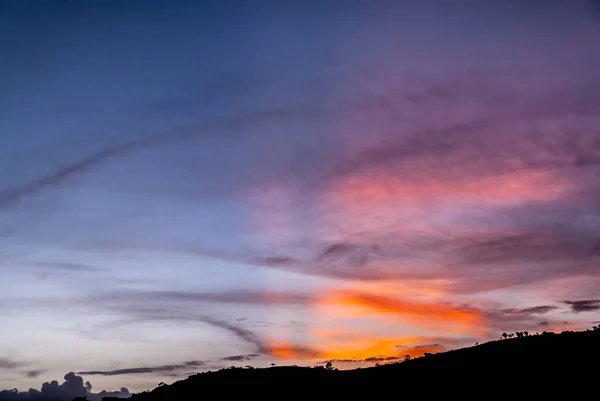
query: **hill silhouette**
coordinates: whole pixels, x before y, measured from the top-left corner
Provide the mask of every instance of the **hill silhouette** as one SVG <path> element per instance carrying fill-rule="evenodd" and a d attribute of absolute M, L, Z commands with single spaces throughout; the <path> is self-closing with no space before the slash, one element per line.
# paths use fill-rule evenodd
<path fill-rule="evenodd" d="M 600 326 L 595 326 L 593 330 L 578 332 L 567 331 L 560 334 L 549 332 L 537 335 L 518 333 L 518 337 L 503 339 L 461 349 L 435 354 L 428 354 L 419 358 L 374 367 L 350 370 L 338 370 L 331 366 L 314 368 L 307 367 L 235 368 L 197 374 L 169 385 L 162 385 L 151 391 L 133 395 L 129 400 L 140 401 L 158 401 L 191 400 L 209 398 L 240 399 L 245 398 L 275 399 L 304 398 L 365 398 L 409 395 L 454 397 L 459 396 L 475 397 L 479 399 L 496 398 L 501 394 L 515 396 L 519 398 L 528 394 L 536 397 L 549 396 L 553 399 L 568 391 L 571 400 L 575 394 L 593 394 L 592 386 L 598 379 L 598 370 L 600 359 Z M 104 401 L 123 400 L 104 397 Z"/>

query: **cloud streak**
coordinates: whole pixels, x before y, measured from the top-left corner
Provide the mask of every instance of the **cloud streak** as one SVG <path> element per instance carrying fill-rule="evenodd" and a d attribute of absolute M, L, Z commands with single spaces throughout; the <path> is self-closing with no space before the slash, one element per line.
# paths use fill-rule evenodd
<path fill-rule="evenodd" d="M 106 371 L 87 371 L 77 372 L 77 374 L 86 376 L 93 375 L 111 376 L 137 374 L 161 374 L 174 372 L 176 371 L 193 369 L 204 365 L 204 362 L 200 361 L 189 361 L 181 364 L 149 367 L 140 367 L 128 368 Z"/>
<path fill-rule="evenodd" d="M 600 311 L 600 300 L 578 300 L 576 301 L 564 301 L 564 303 L 568 305 L 571 309 L 575 313 Z"/>
<path fill-rule="evenodd" d="M 252 353 L 250 354 L 244 354 L 228 356 L 220 359 L 222 361 L 241 362 L 245 361 L 249 361 L 256 358 L 260 356 L 261 355 L 257 354 Z"/>
<path fill-rule="evenodd" d="M 455 307 L 444 303 L 428 303 L 365 293 L 344 291 L 331 297 L 327 302 L 342 305 L 350 310 L 354 309 L 361 313 L 368 314 L 372 313 L 397 317 L 400 320 L 415 325 L 423 325 L 427 327 L 447 325 L 469 330 L 475 329 L 479 330 L 485 327 L 485 316 L 479 311 L 475 309 Z"/>

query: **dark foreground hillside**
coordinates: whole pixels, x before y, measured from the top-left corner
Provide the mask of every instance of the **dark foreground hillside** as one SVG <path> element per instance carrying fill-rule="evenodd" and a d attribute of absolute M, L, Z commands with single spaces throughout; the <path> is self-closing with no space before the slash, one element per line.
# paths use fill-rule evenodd
<path fill-rule="evenodd" d="M 477 346 L 427 356 L 403 362 L 370 368 L 343 371 L 295 367 L 278 367 L 263 369 L 228 369 L 194 375 L 185 380 L 157 388 L 152 391 L 134 395 L 131 399 L 137 401 L 193 400 L 218 398 L 223 399 L 294 399 L 301 398 L 322 399 L 326 398 L 371 399 L 375 397 L 397 398 L 418 396 L 427 399 L 440 396 L 444 398 L 467 397 L 471 399 L 496 399 L 500 396 L 521 399 L 527 395 L 536 399 L 544 398 L 555 399 L 559 398 L 576 399 L 583 397 L 594 399 L 600 398 L 600 390 L 597 386 L 600 381 L 600 329 L 592 331 L 549 334 L 488 342 Z"/>

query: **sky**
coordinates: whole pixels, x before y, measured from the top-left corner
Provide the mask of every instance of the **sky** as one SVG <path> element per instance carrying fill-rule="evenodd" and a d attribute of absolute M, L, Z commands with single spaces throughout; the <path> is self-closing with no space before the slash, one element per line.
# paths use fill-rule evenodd
<path fill-rule="evenodd" d="M 504 332 L 586 329 L 600 318 L 600 5 L 588 0 L 265 1 L 0 1 L 0 261 L 0 389 L 55 391 L 91 391 L 138 392 L 200 372 L 229 366 L 316 365 L 330 360 L 340 368 L 367 366 L 497 339 Z"/>

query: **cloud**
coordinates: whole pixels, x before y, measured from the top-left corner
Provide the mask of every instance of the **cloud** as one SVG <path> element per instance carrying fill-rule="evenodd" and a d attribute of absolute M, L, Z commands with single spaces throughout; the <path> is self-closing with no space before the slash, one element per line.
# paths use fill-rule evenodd
<path fill-rule="evenodd" d="M 89 381 L 85 382 L 82 377 L 72 372 L 68 372 L 64 377 L 64 382 L 60 384 L 56 381 L 47 382 L 43 383 L 40 390 L 32 389 L 25 392 L 20 392 L 17 390 L 4 390 L 0 391 L 0 400 L 5 401 L 26 401 L 30 400 L 45 401 L 70 401 L 76 397 L 86 397 L 91 401 L 101 401 L 102 397 L 108 396 L 125 397 L 132 396 L 127 389 L 122 387 L 120 391 L 113 392 L 105 391 L 98 393 L 92 393 L 92 385 Z"/>
<path fill-rule="evenodd" d="M 389 362 L 398 361 L 404 358 L 397 356 L 375 356 L 373 357 L 368 357 L 364 359 L 334 359 L 320 362 L 320 364 L 324 364 L 328 362 L 335 363 L 355 363 L 368 362 L 366 363 L 373 362 Z"/>
<path fill-rule="evenodd" d="M 113 147 L 108 147 L 81 159 L 79 161 L 40 178 L 21 187 L 0 195 L 0 208 L 5 207 L 23 198 L 34 195 L 48 187 L 56 185 L 62 182 L 68 177 L 79 174 L 86 171 L 91 167 L 108 158 L 117 156 L 127 152 L 144 143 L 144 141 L 134 142 Z"/>
<path fill-rule="evenodd" d="M 360 268 L 365 266 L 371 257 L 375 256 L 378 250 L 378 245 L 372 245 L 356 244 L 345 242 L 339 242 L 327 246 L 316 258 L 315 262 L 322 265 L 326 264 L 328 268 L 337 264 L 342 264 L 346 266 Z"/>
<path fill-rule="evenodd" d="M 255 348 L 257 353 L 267 355 L 273 356 L 279 359 L 310 359 L 318 357 L 319 353 L 308 347 L 296 346 L 281 342 L 273 342 L 262 340 L 252 331 L 248 329 L 209 317 L 204 317 L 202 321 L 224 329 L 230 332 L 243 341 L 252 344 Z"/>
<path fill-rule="evenodd" d="M 541 206 L 536 209 L 521 207 L 503 209 L 499 215 L 503 227 L 494 230 L 493 225 L 484 230 L 462 230 L 433 233 L 383 233 L 376 246 L 351 247 L 346 245 L 335 250 L 331 257 L 323 257 L 329 246 L 312 260 L 303 260 L 291 257 L 276 257 L 254 260 L 256 265 L 317 276 L 366 281 L 421 280 L 433 277 L 450 281 L 456 294 L 476 293 L 522 285 L 530 285 L 578 275 L 600 277 L 600 273 L 594 268 L 600 260 L 600 239 L 591 227 L 577 225 L 573 221 L 587 218 L 585 214 L 573 214 L 562 206 Z M 428 268 L 418 268 L 424 260 Z"/>
<path fill-rule="evenodd" d="M 226 330 L 234 335 L 243 341 L 254 345 L 254 346 L 258 353 L 263 353 L 270 354 L 270 350 L 256 334 L 250 330 L 230 323 L 213 318 L 209 317 L 203 317 L 201 321 Z"/>
<path fill-rule="evenodd" d="M 600 300 L 580 300 L 576 301 L 562 301 L 570 307 L 572 311 L 576 313 L 587 312 L 591 312 L 600 310 Z"/>
<path fill-rule="evenodd" d="M 444 303 L 428 303 L 399 298 L 354 291 L 341 291 L 325 299 L 324 303 L 341 305 L 352 313 L 353 310 L 361 314 L 371 314 L 390 315 L 411 325 L 426 327 L 435 327 L 448 326 L 451 331 L 453 326 L 460 330 L 479 330 L 486 325 L 485 315 L 476 309 L 457 307 Z"/>
<path fill-rule="evenodd" d="M 30 370 L 26 372 L 25 372 L 27 377 L 31 378 L 35 378 L 39 376 L 41 374 L 45 372 L 47 370 L 43 370 L 40 369 L 36 370 Z"/>
<path fill-rule="evenodd" d="M 0 357 L 0 369 L 15 369 L 20 367 L 24 365 L 24 363 L 5 357 Z"/>
<path fill-rule="evenodd" d="M 200 361 L 189 361 L 181 364 L 156 366 L 154 367 L 141 367 L 129 368 L 107 371 L 87 371 L 77 372 L 77 374 L 84 375 L 94 375 L 111 376 L 122 375 L 137 374 L 160 373 L 166 373 L 193 368 L 204 365 L 204 362 Z"/>
<path fill-rule="evenodd" d="M 311 302 L 311 298 L 305 295 L 271 291 L 243 291 L 215 292 L 156 292 L 134 293 L 124 294 L 123 298 L 132 298 L 153 300 L 174 301 L 174 302 L 181 301 L 189 303 L 222 303 L 267 305 L 290 304 L 306 304 Z M 118 297 L 121 295 L 115 294 L 114 297 Z"/>
<path fill-rule="evenodd" d="M 106 307 L 119 312 L 135 316 L 136 319 L 147 320 L 187 320 L 202 322 L 218 328 L 223 329 L 245 343 L 252 345 L 254 353 L 246 354 L 246 356 L 257 354 L 274 356 L 278 358 L 284 358 L 291 353 L 295 353 L 307 355 L 311 352 L 306 348 L 300 347 L 274 347 L 270 345 L 253 331 L 240 325 L 247 319 L 236 319 L 236 324 L 199 313 L 193 308 L 188 311 L 180 305 L 169 303 L 180 301 L 187 303 L 205 302 L 276 305 L 281 304 L 305 304 L 311 301 L 311 297 L 300 294 L 291 294 L 276 292 L 233 291 L 221 293 L 165 292 L 152 292 L 112 294 L 107 297 L 103 296 L 94 298 L 90 301 L 96 306 Z M 115 371 L 94 371 L 92 372 L 82 372 L 82 374 L 107 374 Z M 172 369 L 179 369 L 181 365 L 168 365 L 157 368 Z M 137 369 L 154 369 L 152 368 L 133 368 L 137 370 L 131 373 L 140 373 Z M 125 374 L 118 370 L 119 374 Z"/>
<path fill-rule="evenodd" d="M 259 109 L 247 114 L 241 114 L 235 117 L 226 118 L 216 123 L 199 125 L 195 123 L 175 127 L 154 135 L 140 138 L 114 146 L 107 146 L 100 150 L 84 157 L 53 172 L 50 172 L 31 182 L 0 194 L 0 209 L 11 205 L 20 200 L 37 194 L 47 188 L 61 184 L 69 178 L 85 173 L 95 166 L 107 160 L 125 155 L 138 149 L 166 144 L 192 138 L 210 133 L 217 129 L 237 128 L 272 120 L 288 119 L 295 116 L 303 117 L 309 114 L 313 115 L 320 112 L 319 108 L 311 107 L 298 107 L 292 110 L 287 107 L 278 107 L 266 109 Z"/>
<path fill-rule="evenodd" d="M 537 306 L 520 309 L 504 309 L 503 312 L 510 314 L 515 314 L 534 315 L 545 314 L 551 311 L 558 309 L 558 307 L 554 305 L 540 305 L 542 306 Z"/>
<path fill-rule="evenodd" d="M 598 124 L 600 113 L 597 91 L 599 77 L 595 74 L 590 90 L 584 85 L 573 85 L 538 93 L 519 100 L 501 96 L 501 87 L 470 91 L 467 77 L 442 91 L 451 99 L 459 97 L 457 104 L 466 104 L 465 95 L 482 101 L 505 98 L 498 107 L 474 113 L 458 121 L 444 118 L 424 124 L 422 128 L 408 126 L 375 134 L 371 142 L 355 138 L 357 143 L 332 155 L 330 169 L 323 170 L 321 190 L 315 197 L 320 215 L 312 221 L 324 235 L 312 240 L 311 246 L 298 251 L 291 245 L 273 249 L 270 256 L 254 260 L 256 265 L 312 275 L 351 280 L 401 280 L 432 277 L 451 280 L 454 287 L 451 291 L 459 295 L 477 293 L 523 285 L 535 285 L 570 276 L 599 276 L 600 240 L 598 236 L 600 213 L 595 200 L 600 193 L 600 146 Z"/>
<path fill-rule="evenodd" d="M 260 356 L 259 354 L 242 354 L 240 355 L 234 355 L 221 358 L 221 361 L 233 361 L 237 362 L 248 361 Z"/>

